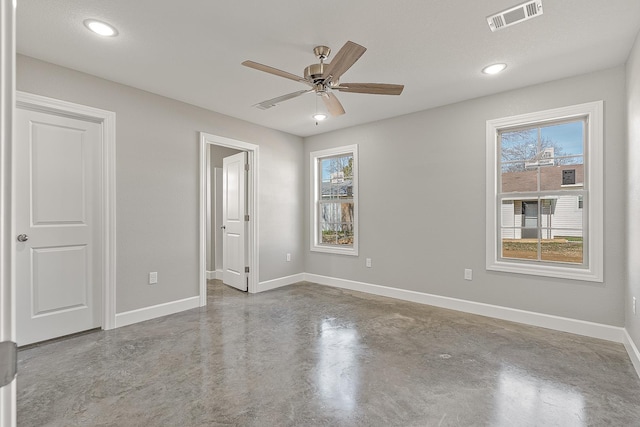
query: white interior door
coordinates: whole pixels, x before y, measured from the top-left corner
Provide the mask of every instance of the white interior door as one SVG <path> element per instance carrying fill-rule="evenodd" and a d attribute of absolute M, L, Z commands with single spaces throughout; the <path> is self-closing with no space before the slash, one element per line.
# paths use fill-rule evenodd
<path fill-rule="evenodd" d="M 245 260 L 246 232 L 245 214 L 246 210 L 246 175 L 245 166 L 247 162 L 247 152 L 242 152 L 223 159 L 223 283 L 247 292 L 247 281 L 244 267 L 248 265 Z"/>
<path fill-rule="evenodd" d="M 215 207 L 214 216 L 214 261 L 214 270 L 216 270 L 216 276 L 218 279 L 223 267 L 223 262 L 222 258 L 223 250 L 223 233 L 221 229 L 223 222 L 222 196 L 223 192 L 223 173 L 222 168 L 214 168 L 214 180 L 215 194 L 214 209 Z"/>
<path fill-rule="evenodd" d="M 18 108 L 16 112 L 14 149 L 15 239 L 16 316 L 18 345 L 28 344 L 94 328 L 101 326 L 102 287 L 101 236 L 102 219 L 100 214 L 101 194 L 101 124 Z"/>

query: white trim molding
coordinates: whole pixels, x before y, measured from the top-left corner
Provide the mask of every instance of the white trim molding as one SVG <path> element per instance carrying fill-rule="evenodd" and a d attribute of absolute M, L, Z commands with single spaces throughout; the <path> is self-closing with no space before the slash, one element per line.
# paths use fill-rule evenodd
<path fill-rule="evenodd" d="M 16 96 L 16 106 L 24 109 L 60 115 L 98 123 L 102 126 L 102 174 L 101 178 L 102 186 L 102 246 L 102 269 L 103 273 L 102 282 L 102 328 L 106 330 L 116 328 L 116 168 L 116 114 L 113 112 L 60 100 L 29 93 L 17 91 Z"/>
<path fill-rule="evenodd" d="M 223 271 L 221 270 L 217 270 L 213 271 L 207 270 L 206 273 L 206 279 L 209 280 L 215 279 L 222 280 L 223 278 Z"/>
<path fill-rule="evenodd" d="M 638 376 L 640 377 L 640 352 L 638 348 L 628 333 L 628 332 L 625 328 L 624 332 L 623 343 L 626 350 L 629 356 Z"/>
<path fill-rule="evenodd" d="M 496 271 L 589 281 L 602 283 L 604 279 L 603 266 L 604 218 L 603 139 L 603 101 L 597 101 L 582 104 L 486 121 L 486 269 Z M 587 260 L 586 266 L 576 265 L 551 264 L 521 260 L 506 260 L 499 257 L 500 249 L 499 243 L 501 231 L 498 221 L 500 213 L 499 199 L 498 158 L 498 134 L 500 130 L 568 119 L 578 119 L 587 117 L 585 133 L 586 142 L 585 153 L 585 178 L 584 189 L 588 192 L 587 221 L 584 252 Z"/>
<path fill-rule="evenodd" d="M 0 342 L 16 342 L 15 315 L 15 290 L 12 253 L 14 245 L 12 226 L 14 215 L 12 199 L 12 144 L 15 92 L 15 50 L 16 0 L 0 0 L 0 210 L 2 214 L 0 218 Z M 16 425 L 16 399 L 17 381 L 14 377 L 11 383 L 0 388 L 0 426 L 12 427 Z"/>
<path fill-rule="evenodd" d="M 259 283 L 258 292 L 262 292 L 282 287 L 303 281 L 305 280 L 305 275 L 306 274 L 302 273 L 297 274 L 270 280 Z"/>
<path fill-rule="evenodd" d="M 406 290 L 361 282 L 305 273 L 305 280 L 313 283 L 372 294 L 469 313 L 545 328 L 565 332 L 621 343 L 623 342 L 624 328 L 545 314 L 510 308 L 465 300 Z"/>
<path fill-rule="evenodd" d="M 258 203 L 259 187 L 259 146 L 246 142 L 206 133 L 200 132 L 200 226 L 199 230 L 200 240 L 199 273 L 199 297 L 201 306 L 205 306 L 207 302 L 207 289 L 206 250 L 207 238 L 206 234 L 207 226 L 207 190 L 208 171 L 207 162 L 210 145 L 217 145 L 236 149 L 247 152 L 249 168 L 248 175 L 248 191 L 247 195 L 249 220 L 247 254 L 250 271 L 248 275 L 248 293 L 258 293 L 259 267 L 259 207 Z"/>
<path fill-rule="evenodd" d="M 196 296 L 187 298 L 129 311 L 116 314 L 116 324 L 117 328 L 145 321 L 177 313 L 195 308 L 199 308 L 199 296 Z"/>

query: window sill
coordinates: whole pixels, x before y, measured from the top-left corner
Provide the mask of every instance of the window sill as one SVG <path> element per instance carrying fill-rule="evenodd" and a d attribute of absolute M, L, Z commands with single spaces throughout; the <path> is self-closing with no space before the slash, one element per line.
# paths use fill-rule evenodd
<path fill-rule="evenodd" d="M 318 252 L 335 254 L 353 256 L 358 256 L 358 252 L 357 248 L 352 247 L 348 248 L 343 248 L 327 246 L 316 245 L 312 245 L 310 249 L 313 252 Z"/>
<path fill-rule="evenodd" d="M 534 265 L 527 263 L 500 261 L 496 261 L 487 264 L 486 269 L 490 271 L 495 271 L 511 273 L 531 275 L 585 281 L 596 282 L 603 283 L 603 278 L 601 273 L 595 272 L 588 268 L 570 267 L 547 265 Z"/>

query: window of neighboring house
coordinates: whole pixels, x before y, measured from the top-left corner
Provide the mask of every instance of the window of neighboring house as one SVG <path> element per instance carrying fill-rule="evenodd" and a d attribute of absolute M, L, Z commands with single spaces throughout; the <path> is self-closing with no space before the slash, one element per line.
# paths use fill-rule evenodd
<path fill-rule="evenodd" d="M 603 281 L 603 173 L 602 158 L 603 148 L 602 101 L 501 119 L 487 121 L 487 269 L 501 271 L 593 281 Z"/>
<path fill-rule="evenodd" d="M 358 255 L 358 229 L 357 225 L 358 211 L 358 166 L 357 145 L 347 146 L 324 150 L 310 153 L 311 189 L 312 204 L 311 211 L 311 250 L 316 251 L 352 255 Z"/>

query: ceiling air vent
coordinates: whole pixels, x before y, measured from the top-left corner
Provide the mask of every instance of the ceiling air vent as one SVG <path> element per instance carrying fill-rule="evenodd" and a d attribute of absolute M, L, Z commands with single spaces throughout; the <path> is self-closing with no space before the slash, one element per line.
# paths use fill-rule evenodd
<path fill-rule="evenodd" d="M 487 17 L 487 21 L 491 30 L 492 31 L 496 31 L 527 20 L 543 14 L 542 0 L 537 0 L 535 1 L 529 1 L 519 5 Z"/>

